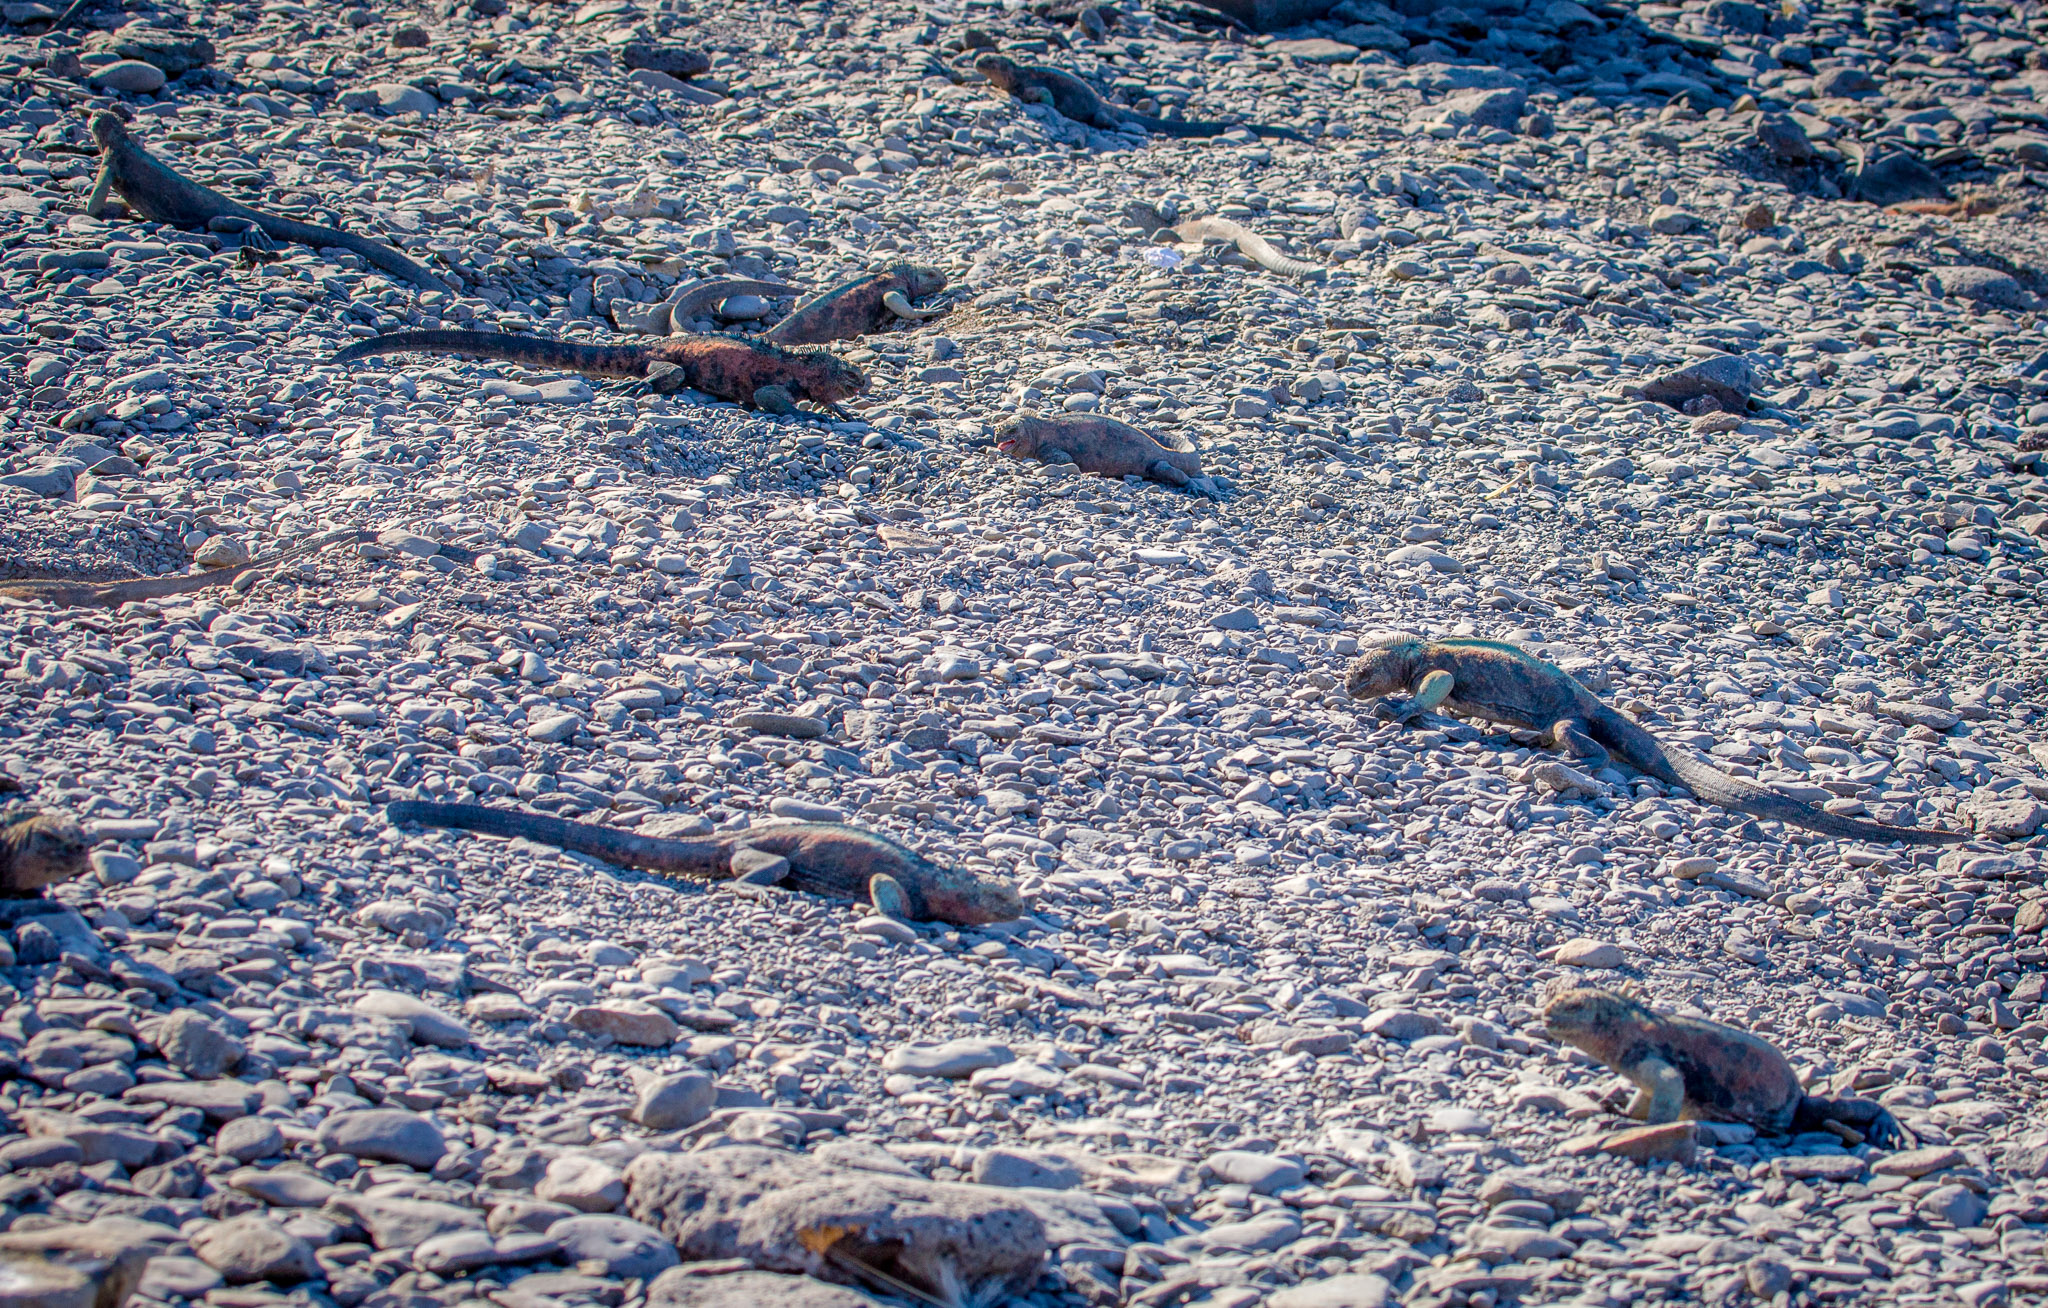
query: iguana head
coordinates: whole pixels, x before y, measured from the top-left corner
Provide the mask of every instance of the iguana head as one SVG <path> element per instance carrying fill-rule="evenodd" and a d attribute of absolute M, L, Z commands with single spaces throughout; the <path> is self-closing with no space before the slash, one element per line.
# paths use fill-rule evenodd
<path fill-rule="evenodd" d="M 947 284 L 945 273 L 936 268 L 922 265 L 898 264 L 890 271 L 903 279 L 909 296 L 914 299 L 936 294 L 944 290 Z"/>
<path fill-rule="evenodd" d="M 17 895 L 30 894 L 77 877 L 85 870 L 91 843 L 78 825 L 67 817 L 32 809 L 18 808 L 0 814 L 0 866 L 11 867 L 10 885 L 0 886 L 0 891 Z"/>
<path fill-rule="evenodd" d="M 974 63 L 975 69 L 997 87 L 1006 91 L 1013 91 L 1018 81 L 1018 69 L 1014 61 L 998 54 L 990 53 L 978 57 Z"/>
<path fill-rule="evenodd" d="M 822 405 L 829 405 L 862 393 L 868 388 L 868 378 L 856 365 L 824 351 L 793 352 L 797 363 L 790 379 L 800 391 L 800 396 Z"/>
<path fill-rule="evenodd" d="M 1654 1014 L 1640 1002 L 1610 989 L 1585 986 L 1575 986 L 1559 991 L 1550 998 L 1544 1010 L 1546 1032 L 1552 1039 L 1578 1045 L 1589 1039 L 1604 1040 L 1642 1021 L 1652 1018 Z"/>
<path fill-rule="evenodd" d="M 994 434 L 996 447 L 1004 455 L 1021 460 L 1037 457 L 1046 437 L 1050 431 L 1050 424 L 1035 414 L 1023 414 L 998 426 Z"/>
<path fill-rule="evenodd" d="M 1374 699 L 1404 691 L 1412 685 L 1422 657 L 1422 642 L 1409 637 L 1389 636 L 1369 641 L 1349 667 L 1346 679 L 1347 694 L 1356 699 Z"/>
<path fill-rule="evenodd" d="M 922 887 L 926 912 L 931 919 L 959 925 L 976 926 L 1014 920 L 1024 913 L 1023 900 L 1014 884 L 1004 877 L 954 867 Z"/>

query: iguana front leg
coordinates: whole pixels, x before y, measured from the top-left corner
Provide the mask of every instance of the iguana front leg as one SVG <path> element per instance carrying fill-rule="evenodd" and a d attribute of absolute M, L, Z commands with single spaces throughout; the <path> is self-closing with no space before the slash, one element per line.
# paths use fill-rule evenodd
<path fill-rule="evenodd" d="M 1685 1098 L 1683 1079 L 1677 1069 L 1660 1059 L 1647 1058 L 1637 1066 L 1635 1079 L 1638 1088 L 1627 1110 L 1627 1115 L 1653 1125 L 1677 1121 Z"/>
<path fill-rule="evenodd" d="M 1425 674 L 1415 685 L 1412 696 L 1404 699 L 1390 697 L 1383 699 L 1374 708 L 1375 715 L 1387 721 L 1408 722 L 1425 713 L 1435 711 L 1450 695 L 1455 687 L 1455 677 L 1449 671 L 1440 669 Z"/>
<path fill-rule="evenodd" d="M 688 388 L 688 375 L 680 365 L 664 361 L 653 361 L 648 364 L 643 378 L 624 381 L 620 387 L 625 393 L 631 395 L 667 395 Z"/>
<path fill-rule="evenodd" d="M 1607 766 L 1611 760 L 1609 752 L 1589 735 L 1587 723 L 1582 719 L 1566 718 L 1554 723 L 1550 733 L 1553 746 L 1600 767 Z"/>
<path fill-rule="evenodd" d="M 782 416 L 791 416 L 798 413 L 794 398 L 786 387 L 771 384 L 757 387 L 752 396 L 755 407 L 764 412 Z"/>
<path fill-rule="evenodd" d="M 907 892 L 895 878 L 883 873 L 879 873 L 871 877 L 868 887 L 871 902 L 876 911 L 885 916 L 900 920 L 907 920 L 911 915 Z"/>

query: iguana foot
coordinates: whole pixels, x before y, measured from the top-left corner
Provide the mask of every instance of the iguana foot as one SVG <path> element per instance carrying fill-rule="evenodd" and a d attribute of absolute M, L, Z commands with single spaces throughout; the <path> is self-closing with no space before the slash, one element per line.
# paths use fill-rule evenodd
<path fill-rule="evenodd" d="M 1388 697 L 1378 701 L 1370 708 L 1371 715 L 1383 721 L 1404 724 L 1411 723 L 1422 715 L 1424 710 L 1410 699 L 1394 697 Z"/>
<path fill-rule="evenodd" d="M 1551 735 L 1555 745 L 1577 758 L 1585 760 L 1597 767 L 1604 767 L 1611 761 L 1609 752 L 1587 734 L 1585 722 L 1577 719 L 1564 719 L 1554 724 Z"/>
<path fill-rule="evenodd" d="M 911 917 L 911 908 L 907 894 L 901 884 L 894 878 L 886 874 L 877 874 L 870 879 L 868 887 L 871 902 L 879 914 L 905 921 Z"/>

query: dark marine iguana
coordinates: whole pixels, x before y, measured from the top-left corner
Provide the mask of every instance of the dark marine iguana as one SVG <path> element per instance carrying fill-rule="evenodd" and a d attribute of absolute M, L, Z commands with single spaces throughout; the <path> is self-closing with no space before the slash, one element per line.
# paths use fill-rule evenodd
<path fill-rule="evenodd" d="M 1185 437 L 1170 433 L 1162 437 L 1106 416 L 1082 414 L 1060 414 L 1048 417 L 1025 413 L 1004 423 L 994 432 L 997 451 L 1015 460 L 1034 459 L 1050 464 L 1074 463 L 1081 471 L 1114 479 L 1133 475 L 1181 488 L 1203 472 L 1199 454 Z"/>
<path fill-rule="evenodd" d="M 388 821 L 455 828 L 546 844 L 669 877 L 709 882 L 741 880 L 866 904 L 889 916 L 973 926 L 1014 919 L 1024 911 L 1017 890 L 1005 879 L 937 864 L 881 835 L 838 824 L 800 823 L 763 827 L 698 839 L 654 838 L 592 823 L 580 823 L 516 810 L 465 804 L 401 801 L 386 805 Z"/>
<path fill-rule="evenodd" d="M 1404 690 L 1412 697 L 1382 706 L 1384 715 L 1403 721 L 1436 709 L 1544 733 L 1553 746 L 1603 765 L 1611 752 L 1637 770 L 1665 783 L 1685 787 L 1702 801 L 1762 818 L 1773 819 L 1841 838 L 1928 845 L 1971 840 L 1970 833 L 1916 828 L 1897 828 L 1834 814 L 1716 769 L 1681 751 L 1670 750 L 1648 732 L 1604 703 L 1566 672 L 1510 644 L 1476 639 L 1423 640 L 1392 637 L 1373 642 L 1349 667 L 1345 688 L 1354 699 L 1383 698 Z"/>
<path fill-rule="evenodd" d="M 779 323 L 761 334 L 761 339 L 780 345 L 811 345 L 850 339 L 883 330 L 894 318 L 918 321 L 946 311 L 915 309 L 910 301 L 941 292 L 948 282 L 944 274 L 936 268 L 898 263 L 879 272 L 857 278 L 796 305 Z"/>
<path fill-rule="evenodd" d="M 1237 124 L 1167 119 L 1138 113 L 1106 102 L 1083 80 L 1060 70 L 1034 65 L 1021 65 L 1000 54 L 985 54 L 976 59 L 973 66 L 993 85 L 1025 103 L 1047 103 L 1062 117 L 1107 131 L 1141 130 L 1176 137 L 1213 137 L 1241 127 L 1257 135 L 1306 142 L 1307 138 L 1291 128 L 1260 124 Z"/>
<path fill-rule="evenodd" d="M 593 377 L 640 380 L 658 395 L 691 388 L 733 403 L 777 413 L 793 413 L 795 400 L 807 400 L 845 416 L 837 402 L 866 390 L 867 378 L 857 367 L 823 350 L 791 351 L 772 344 L 723 335 L 674 335 L 649 344 L 594 344 L 515 334 L 460 330 L 416 330 L 364 339 L 340 350 L 328 360 L 331 365 L 393 352 L 429 352 L 570 371 Z"/>

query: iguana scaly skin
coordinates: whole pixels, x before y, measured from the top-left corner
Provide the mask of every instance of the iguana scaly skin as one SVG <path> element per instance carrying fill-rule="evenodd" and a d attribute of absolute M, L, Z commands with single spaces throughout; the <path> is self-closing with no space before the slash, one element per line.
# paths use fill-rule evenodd
<path fill-rule="evenodd" d="M 1841 1124 L 1878 1144 L 1888 1143 L 1900 1134 L 1899 1124 L 1877 1102 L 1861 1099 L 1830 1100 L 1806 1095 L 1795 1070 L 1773 1044 L 1745 1031 L 1705 1019 L 1661 1013 L 1628 996 L 1603 988 L 1574 986 L 1553 996 L 1545 1007 L 1546 1033 L 1553 1039 L 1574 1046 L 1632 1082 L 1638 1089 L 1625 1114 L 1654 1125 L 1683 1119 L 1745 1123 L 1776 1136 Z"/>
<path fill-rule="evenodd" d="M 945 289 L 946 276 L 936 268 L 899 263 L 879 272 L 854 279 L 795 306 L 787 317 L 762 334 L 762 339 L 781 345 L 812 345 L 851 339 L 883 330 L 896 318 L 917 321 L 945 310 L 924 311 L 913 308 L 911 302 Z"/>
<path fill-rule="evenodd" d="M 1008 880 L 937 864 L 881 835 L 837 824 L 807 823 L 771 826 L 699 839 L 654 838 L 600 825 L 480 805 L 403 801 L 386 806 L 389 822 L 449 827 L 546 844 L 670 877 L 709 882 L 743 880 L 854 902 L 867 902 L 886 915 L 972 926 L 1014 919 L 1024 911 L 1017 891 Z"/>
<path fill-rule="evenodd" d="M 1044 103 L 1065 118 L 1107 131 L 1139 129 L 1152 133 L 1178 137 L 1213 137 L 1240 127 L 1257 135 L 1299 141 L 1308 139 L 1293 129 L 1261 124 L 1235 124 L 1167 119 L 1146 115 L 1106 103 L 1084 80 L 1059 70 L 1035 65 L 1021 65 L 1001 55 L 987 54 L 975 59 L 974 67 L 993 85 L 1025 103 Z"/>
<path fill-rule="evenodd" d="M 1510 644 L 1472 639 L 1428 641 L 1393 637 L 1373 643 L 1351 664 L 1346 688 L 1353 699 L 1382 698 L 1405 690 L 1412 698 L 1386 706 L 1386 715 L 1405 720 L 1434 709 L 1545 733 L 1553 746 L 1603 765 L 1611 752 L 1639 771 L 1668 784 L 1683 786 L 1703 801 L 1762 818 L 1773 819 L 1842 838 L 1927 845 L 1970 840 L 1969 833 L 1888 826 L 1833 814 L 1710 766 L 1681 751 L 1670 750 L 1645 730 L 1604 703 L 1564 671 Z"/>

